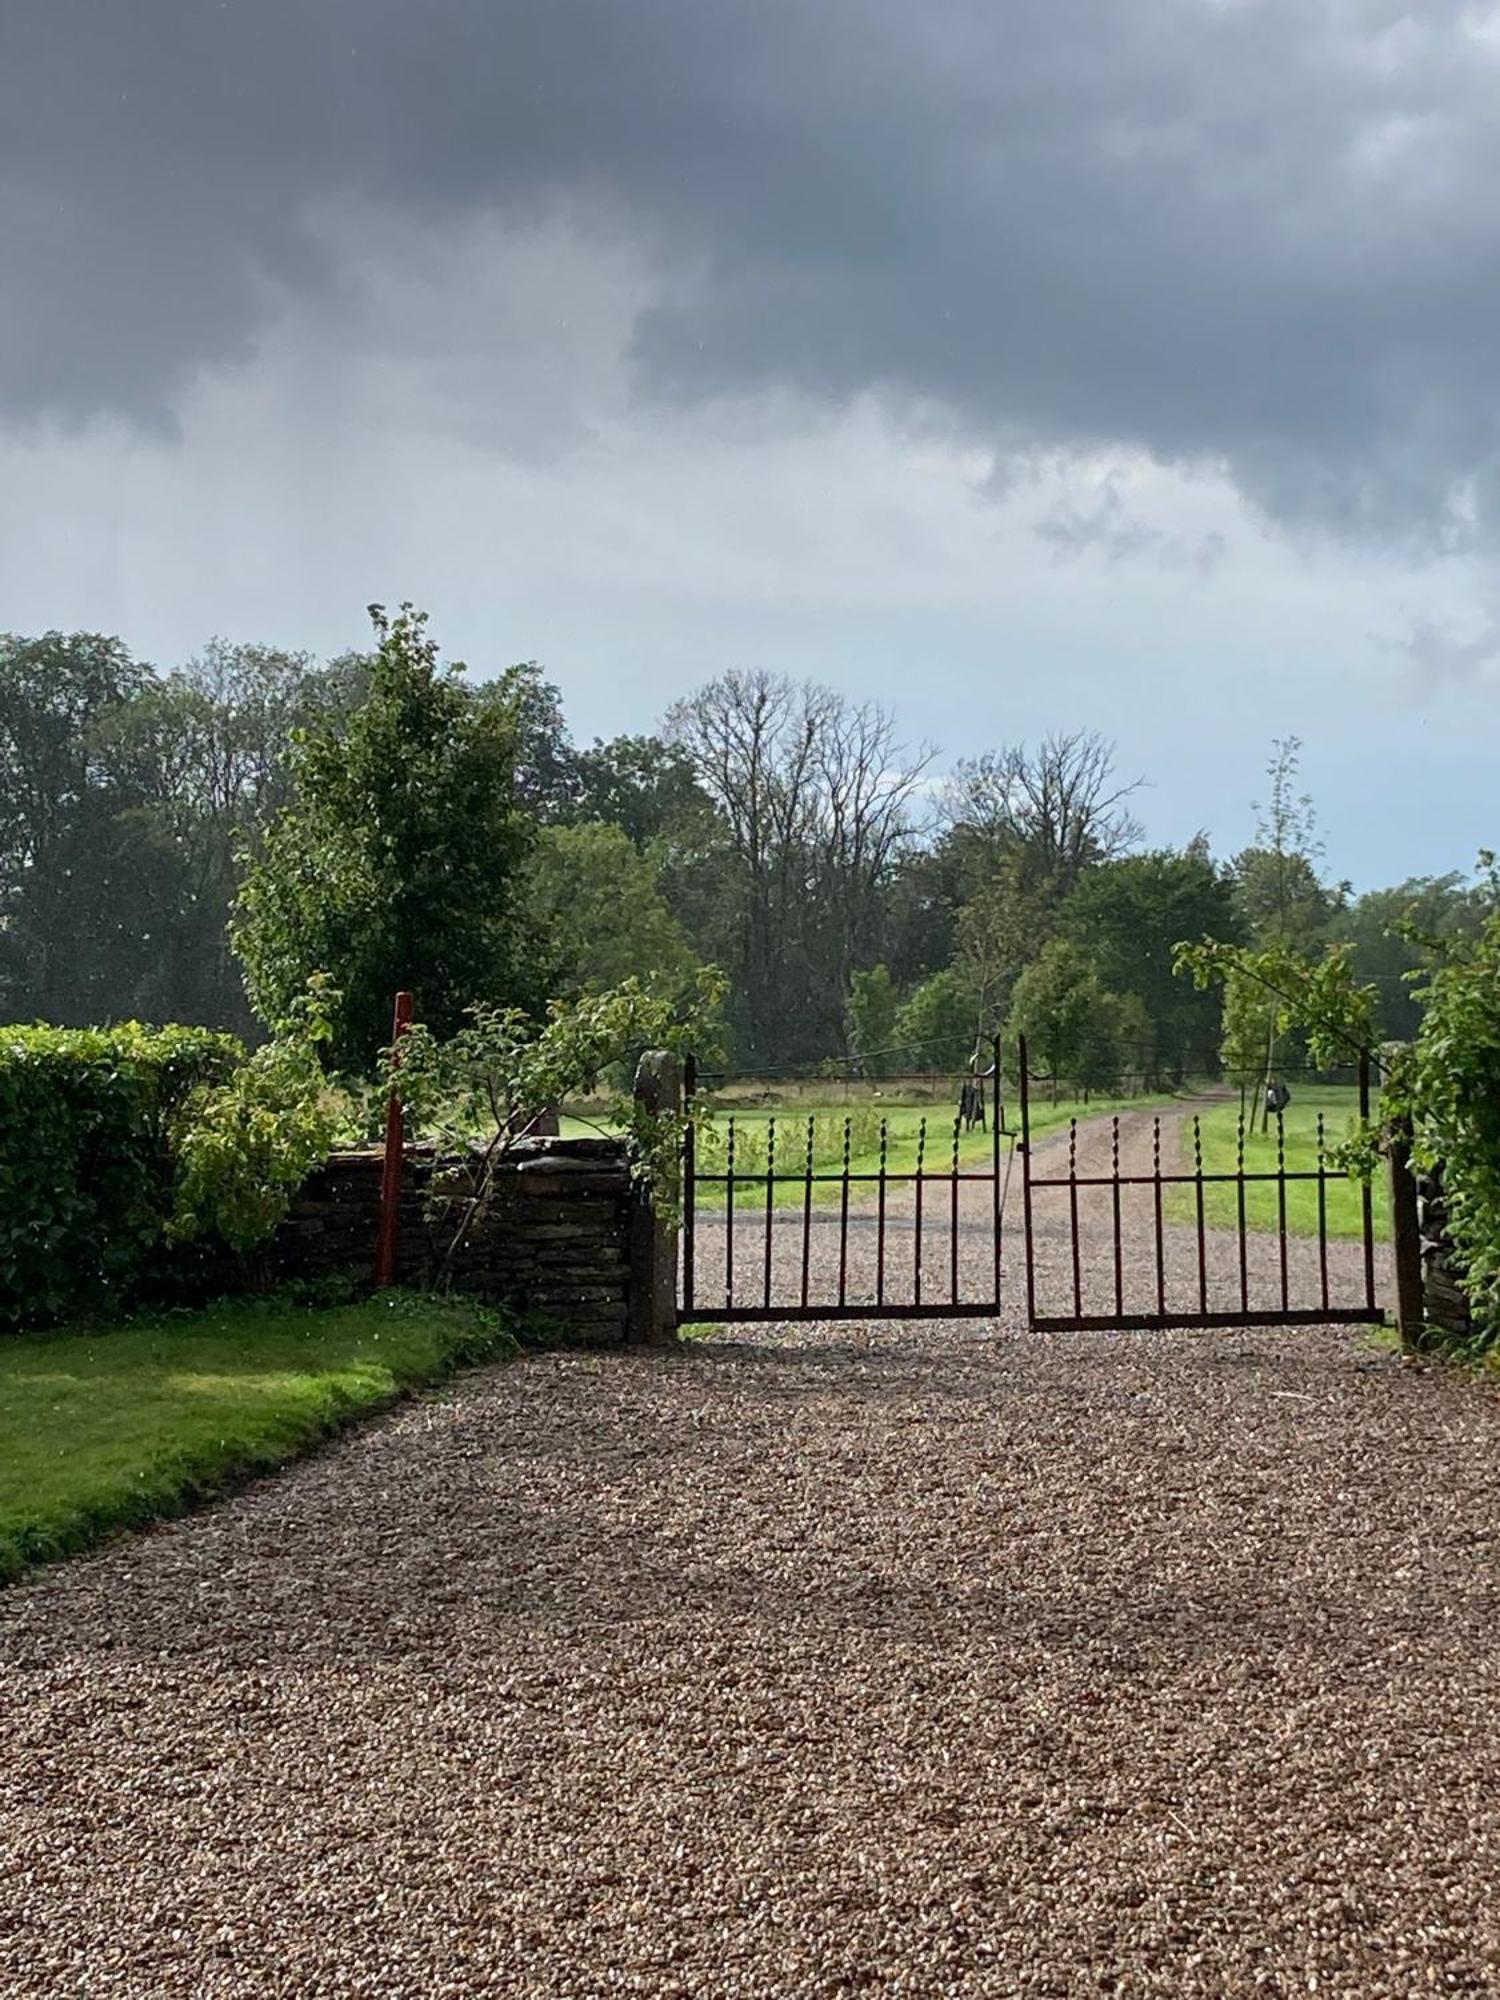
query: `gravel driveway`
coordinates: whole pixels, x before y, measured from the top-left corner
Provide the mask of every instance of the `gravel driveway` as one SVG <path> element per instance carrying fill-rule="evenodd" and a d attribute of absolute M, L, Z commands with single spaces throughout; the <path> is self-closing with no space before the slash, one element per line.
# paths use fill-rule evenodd
<path fill-rule="evenodd" d="M 553 1355 L 482 1373 L 224 1505 L 38 1578 L 0 1597 L 0 1994 L 84 1996 L 853 1995 L 1493 1993 L 1500 1990 L 1500 1408 L 1492 1396 L 1333 1332 L 1042 1336 L 983 1323 L 775 1328 L 663 1354 Z"/>

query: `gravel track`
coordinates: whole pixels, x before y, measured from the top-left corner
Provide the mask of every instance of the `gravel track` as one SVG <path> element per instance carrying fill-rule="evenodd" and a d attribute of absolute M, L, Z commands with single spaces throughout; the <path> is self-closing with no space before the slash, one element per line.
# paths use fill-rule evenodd
<path fill-rule="evenodd" d="M 664 1353 L 546 1356 L 476 1374 L 219 1507 L 38 1577 L 0 1597 L 0 1994 L 93 1996 L 538 1995 L 1488 1994 L 1500 1990 L 1500 1575 L 1500 1409 L 1492 1396 L 1329 1331 L 1039 1337 L 980 1322 L 776 1327 Z"/>

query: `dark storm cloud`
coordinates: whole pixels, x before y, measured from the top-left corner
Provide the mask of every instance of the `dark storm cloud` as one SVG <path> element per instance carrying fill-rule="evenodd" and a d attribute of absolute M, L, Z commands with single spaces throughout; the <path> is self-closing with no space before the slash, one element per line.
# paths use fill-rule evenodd
<path fill-rule="evenodd" d="M 197 367 L 245 356 L 284 303 L 339 286 L 337 213 L 350 204 L 440 233 L 480 215 L 566 217 L 581 230 L 639 244 L 661 286 L 635 332 L 641 391 L 673 399 L 785 386 L 835 403 L 871 389 L 915 409 L 939 408 L 999 451 L 1140 448 L 1174 463 L 1225 466 L 1247 494 L 1281 518 L 1455 545 L 1498 513 L 1496 371 L 1500 308 L 1498 49 L 1468 32 L 1478 10 L 1435 0 L 1410 9 L 1374 0 L 787 0 L 529 0 L 4 0 L 0 13 L 0 402 L 14 417 L 117 413 L 160 422 Z"/>

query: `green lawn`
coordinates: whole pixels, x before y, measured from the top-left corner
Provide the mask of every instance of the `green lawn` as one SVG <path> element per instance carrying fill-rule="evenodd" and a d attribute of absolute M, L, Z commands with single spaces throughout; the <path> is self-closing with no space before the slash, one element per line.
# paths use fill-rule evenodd
<path fill-rule="evenodd" d="M 801 1103 L 777 1109 L 734 1110 L 735 1170 L 737 1178 L 736 1204 L 763 1208 L 770 1122 L 776 1121 L 774 1207 L 800 1206 L 804 1199 L 809 1117 L 813 1122 L 813 1173 L 838 1173 L 842 1165 L 845 1121 L 850 1121 L 850 1173 L 874 1175 L 880 1167 L 880 1127 L 886 1123 L 886 1172 L 909 1175 L 917 1170 L 921 1125 L 926 1121 L 926 1142 L 921 1157 L 923 1175 L 949 1174 L 953 1164 L 954 1116 L 952 1105 L 873 1104 L 868 1101 L 857 1106 Z M 1064 1099 L 1055 1104 L 1033 1095 L 1030 1124 L 1034 1140 L 1066 1124 L 1071 1117 L 1087 1118 L 1171 1101 L 1153 1097 Z M 730 1113 L 720 1108 L 712 1128 L 699 1135 L 699 1172 L 721 1174 L 726 1171 Z M 959 1136 L 958 1158 L 960 1170 L 984 1171 L 993 1158 L 993 1133 L 977 1129 Z M 701 1209 L 724 1206 L 724 1185 L 699 1181 L 696 1202 Z M 837 1204 L 842 1198 L 838 1182 L 814 1183 L 814 1206 Z M 1002 1168 L 1019 1125 L 1019 1106 L 1006 1105 L 1007 1134 L 1001 1140 Z M 874 1187 L 865 1187 L 863 1196 L 873 1199 Z M 856 1186 L 850 1198 L 858 1201 L 862 1191 Z"/>
<path fill-rule="evenodd" d="M 1357 1091 L 1351 1086 L 1301 1084 L 1294 1087 L 1292 1100 L 1283 1117 L 1287 1171 L 1309 1171 L 1317 1166 L 1317 1120 L 1322 1115 L 1326 1145 L 1330 1150 L 1347 1135 L 1359 1109 Z M 1238 1103 L 1218 1105 L 1200 1115 L 1204 1172 L 1234 1173 L 1238 1156 Z M 1327 1183 L 1327 1228 L 1331 1237 L 1361 1237 L 1360 1188 L 1341 1176 Z M 1294 1235 L 1316 1235 L 1318 1227 L 1318 1191 L 1316 1182 L 1287 1182 L 1287 1229 Z M 1275 1232 L 1278 1226 L 1278 1191 L 1275 1182 L 1249 1184 L 1246 1189 L 1246 1226 L 1257 1232 Z M 1243 1164 L 1248 1173 L 1277 1171 L 1277 1133 L 1274 1119 L 1268 1133 L 1246 1131 Z M 1237 1229 L 1237 1194 L 1233 1185 L 1215 1184 L 1204 1187 L 1205 1217 L 1210 1227 Z M 1195 1189 L 1182 1187 L 1169 1190 L 1166 1212 L 1173 1221 L 1191 1222 L 1195 1214 Z M 1180 1172 L 1194 1171 L 1191 1121 L 1183 1121 Z M 1385 1239 L 1389 1221 L 1377 1189 L 1373 1206 L 1376 1238 Z"/>
<path fill-rule="evenodd" d="M 463 1365 L 510 1349 L 511 1342 L 494 1316 L 465 1305 L 392 1292 L 366 1302 L 316 1310 L 275 1301 L 237 1301 L 109 1325 L 0 1337 L 0 1579 L 12 1577 L 27 1564 L 77 1551 L 113 1531 L 174 1513 L 245 1476 L 282 1463 L 351 1420 Z"/>

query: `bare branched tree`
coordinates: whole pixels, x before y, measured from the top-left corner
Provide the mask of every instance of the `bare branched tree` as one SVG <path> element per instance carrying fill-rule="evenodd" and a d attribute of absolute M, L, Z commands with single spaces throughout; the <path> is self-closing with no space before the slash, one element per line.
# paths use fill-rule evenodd
<path fill-rule="evenodd" d="M 959 764 L 942 803 L 949 826 L 1017 859 L 1028 891 L 1059 901 L 1086 867 L 1124 852 L 1140 838 L 1142 828 L 1127 807 L 1142 780 L 1121 781 L 1115 768 L 1115 747 L 1093 731 L 1051 735 L 1035 748 L 1019 743 Z"/>
<path fill-rule="evenodd" d="M 892 718 L 877 705 L 852 703 L 831 689 L 757 671 L 728 673 L 675 706 L 667 718 L 668 737 L 685 753 L 723 820 L 730 852 L 730 927 L 724 943 L 741 1016 L 755 1051 L 791 1047 L 808 1054 L 844 1047 L 845 1005 L 851 974 L 870 959 L 877 945 L 884 889 L 913 835 L 913 802 L 931 753 L 908 753 L 897 739 Z"/>

